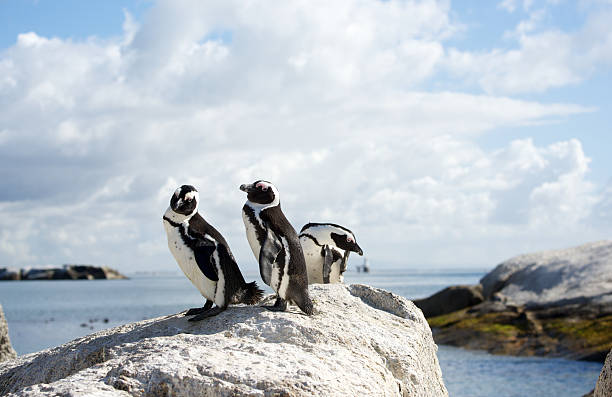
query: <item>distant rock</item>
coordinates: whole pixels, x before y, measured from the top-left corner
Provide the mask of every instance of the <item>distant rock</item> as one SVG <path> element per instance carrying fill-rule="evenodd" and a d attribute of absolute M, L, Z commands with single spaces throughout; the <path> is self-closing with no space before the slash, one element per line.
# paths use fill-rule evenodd
<path fill-rule="evenodd" d="M 603 367 L 596 385 L 594 393 L 594 397 L 612 397 L 612 349 L 607 356 Z"/>
<path fill-rule="evenodd" d="M 482 286 L 477 285 L 475 286 L 454 286 L 448 287 L 427 298 L 418 300 L 414 300 L 414 304 L 421 309 L 426 317 L 432 317 L 454 312 L 454 311 L 473 306 L 480 303 L 484 300 L 482 293 Z"/>
<path fill-rule="evenodd" d="M 272 312 L 257 306 L 233 306 L 218 316 L 193 324 L 180 314 L 143 321 L 101 331 L 54 348 L 23 356 L 0 365 L 0 393 L 15 393 L 20 396 L 90 395 L 111 396 L 314 396 L 447 396 L 430 329 L 421 312 L 410 301 L 385 291 L 366 286 L 348 286 L 341 284 L 309 285 L 315 308 L 315 316 L 302 315 L 297 308 L 285 313 Z"/>
<path fill-rule="evenodd" d="M 0 306 L 0 362 L 1 362 L 15 358 L 17 356 L 15 351 L 12 347 L 10 340 L 8 331 L 8 327 L 3 311 L 1 304 Z"/>
<path fill-rule="evenodd" d="M 22 269 L 8 268 L 0 268 L 0 281 L 33 280 L 78 280 L 87 279 L 91 280 L 96 279 L 124 279 L 128 278 L 115 270 L 107 267 L 102 267 L 87 265 L 63 265 L 63 267 L 57 268 L 50 267 L 46 268 L 26 268 Z"/>
<path fill-rule="evenodd" d="M 20 269 L 10 268 L 0 268 L 0 281 L 14 281 L 21 280 L 21 271 Z"/>
<path fill-rule="evenodd" d="M 469 297 L 467 287 L 450 287 L 424 300 L 414 302 L 423 308 L 437 343 L 484 350 L 497 354 L 551 356 L 603 362 L 612 345 L 612 241 L 602 241 L 564 250 L 550 251 L 518 256 L 502 263 L 480 280 L 485 301 L 467 307 L 466 298 L 458 299 L 452 295 L 460 292 Z M 448 312 L 456 306 L 457 310 Z"/>
<path fill-rule="evenodd" d="M 494 293 L 498 293 L 514 304 L 528 306 L 547 306 L 590 303 L 599 304 L 612 304 L 612 241 L 601 241 L 567 249 L 548 251 L 517 256 L 502 263 L 480 280 L 483 287 L 483 293 L 486 298 L 490 298 Z"/>

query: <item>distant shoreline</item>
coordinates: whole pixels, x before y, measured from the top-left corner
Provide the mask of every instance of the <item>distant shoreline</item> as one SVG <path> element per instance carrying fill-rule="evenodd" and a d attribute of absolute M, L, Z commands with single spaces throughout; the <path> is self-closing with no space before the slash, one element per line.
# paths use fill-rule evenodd
<path fill-rule="evenodd" d="M 24 268 L 0 268 L 0 281 L 28 281 L 51 280 L 99 280 L 122 279 L 129 279 L 127 277 L 116 270 L 105 266 L 81 265 L 75 265 L 67 264 L 60 267 Z"/>

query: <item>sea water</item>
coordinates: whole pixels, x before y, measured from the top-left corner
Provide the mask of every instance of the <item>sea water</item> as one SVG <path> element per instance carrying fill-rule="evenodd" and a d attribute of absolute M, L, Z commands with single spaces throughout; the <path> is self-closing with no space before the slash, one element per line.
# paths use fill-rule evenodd
<path fill-rule="evenodd" d="M 109 280 L 0 282 L 0 300 L 8 322 L 11 341 L 18 354 L 26 354 L 64 343 L 73 339 L 102 329 L 145 319 L 179 312 L 192 307 L 202 307 L 204 300 L 186 278 L 178 274 L 160 275 L 134 275 L 128 280 Z M 581 396 L 594 388 L 602 364 L 558 359 L 498 356 L 440 345 L 438 355 L 445 383 L 452 397 L 527 396 Z M 376 270 L 371 273 L 346 272 L 345 283 L 362 283 L 385 289 L 412 299 L 425 297 L 449 285 L 474 284 L 486 273 L 482 269 L 448 270 Z M 246 280 L 257 280 L 259 285 L 263 286 L 258 274 L 245 272 Z"/>

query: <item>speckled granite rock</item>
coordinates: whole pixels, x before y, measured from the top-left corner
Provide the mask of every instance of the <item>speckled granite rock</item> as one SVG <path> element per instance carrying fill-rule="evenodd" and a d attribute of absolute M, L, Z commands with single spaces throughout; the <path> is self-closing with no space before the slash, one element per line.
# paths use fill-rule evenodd
<path fill-rule="evenodd" d="M 483 294 L 486 299 L 491 298 L 494 293 L 498 293 L 511 303 L 517 305 L 525 305 L 526 307 L 593 303 L 594 304 L 612 304 L 612 241 L 599 241 L 567 249 L 546 251 L 522 255 L 510 259 L 502 263 L 480 280 L 483 287 Z"/>
<path fill-rule="evenodd" d="M 196 396 L 309 396 L 313 395 L 348 396 L 447 396 L 430 329 L 421 312 L 409 301 L 384 291 L 365 286 L 347 286 L 340 284 L 310 285 L 310 291 L 315 307 L 315 316 L 303 316 L 296 308 L 284 313 L 270 312 L 260 307 L 236 306 L 213 318 L 193 324 L 180 314 L 130 324 L 99 332 L 54 348 L 24 356 L 0 365 L 0 394 L 25 396 L 80 395 L 94 394 L 104 396 L 154 396 L 159 395 Z"/>
<path fill-rule="evenodd" d="M 12 347 L 9 336 L 8 330 L 8 326 L 3 313 L 2 307 L 0 304 L 0 362 L 11 359 L 15 358 L 17 356 L 15 351 Z"/>
<path fill-rule="evenodd" d="M 606 359 L 598 380 L 596 386 L 594 393 L 594 397 L 612 397 L 612 349 Z"/>

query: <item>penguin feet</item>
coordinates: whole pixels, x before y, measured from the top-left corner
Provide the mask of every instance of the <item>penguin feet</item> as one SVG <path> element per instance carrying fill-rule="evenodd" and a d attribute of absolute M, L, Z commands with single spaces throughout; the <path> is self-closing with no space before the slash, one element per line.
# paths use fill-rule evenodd
<path fill-rule="evenodd" d="M 207 300 L 204 306 L 200 308 L 192 308 L 188 310 L 185 314 L 185 316 L 187 316 L 198 315 L 208 311 L 212 308 L 213 304 L 213 301 Z"/>
<path fill-rule="evenodd" d="M 183 315 L 187 316 L 191 316 L 195 315 L 200 314 L 209 310 L 211 309 L 207 309 L 204 307 L 200 308 L 191 308 Z"/>
<path fill-rule="evenodd" d="M 200 321 L 206 318 L 208 318 L 216 315 L 224 311 L 225 309 L 226 308 L 216 307 L 201 313 L 189 319 L 188 321 L 193 322 Z"/>
<path fill-rule="evenodd" d="M 262 306 L 265 308 L 271 311 L 286 311 L 287 307 L 287 301 L 279 297 L 278 297 L 274 305 L 272 306 Z"/>

